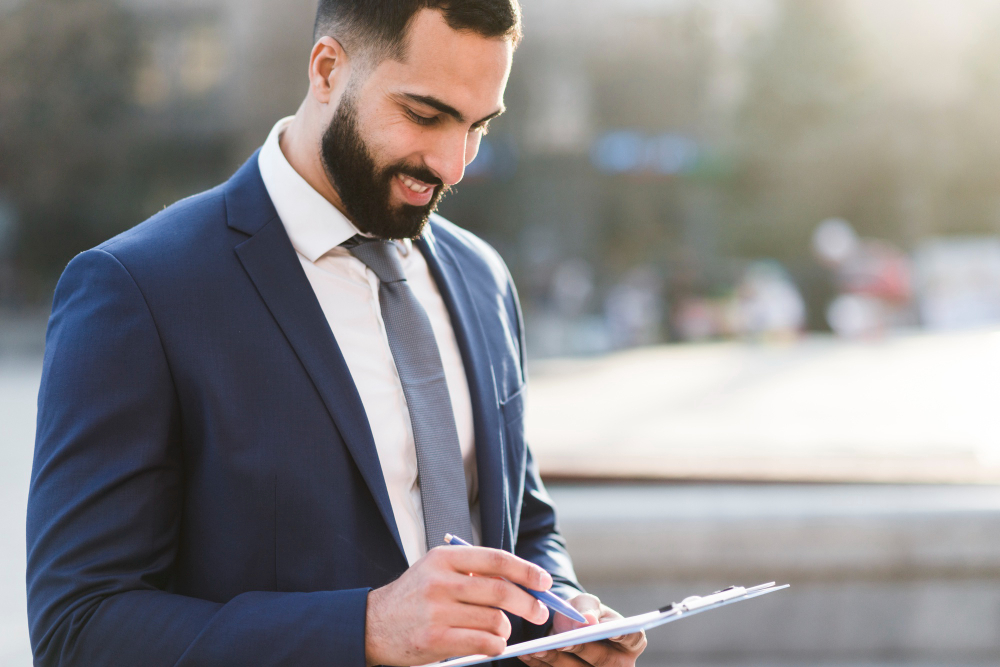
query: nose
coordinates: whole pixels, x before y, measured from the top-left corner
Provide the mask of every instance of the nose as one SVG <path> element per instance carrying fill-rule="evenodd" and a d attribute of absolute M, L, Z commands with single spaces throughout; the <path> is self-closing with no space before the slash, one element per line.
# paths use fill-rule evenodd
<path fill-rule="evenodd" d="M 425 155 L 424 161 L 426 166 L 431 170 L 447 185 L 454 185 L 462 180 L 467 162 L 466 157 L 467 153 L 469 134 L 464 132 L 454 132 L 436 142 L 434 147 Z"/>

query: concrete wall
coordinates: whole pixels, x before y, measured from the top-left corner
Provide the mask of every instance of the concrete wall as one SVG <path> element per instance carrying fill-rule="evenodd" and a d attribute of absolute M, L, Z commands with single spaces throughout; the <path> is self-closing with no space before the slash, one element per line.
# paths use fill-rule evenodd
<path fill-rule="evenodd" d="M 646 486 L 556 486 L 551 488 L 582 584 L 625 615 L 647 611 L 692 594 L 705 594 L 731 584 L 748 586 L 773 580 L 792 584 L 791 589 L 652 630 L 645 665 L 1000 665 L 1000 488 L 984 487 L 650 485 Z"/>
<path fill-rule="evenodd" d="M 849 667 L 904 665 L 911 667 L 983 667 L 1000 665 L 1000 487 L 726 485 L 658 485 L 550 486 L 583 585 L 624 614 L 641 613 L 693 594 L 703 594 L 731 584 L 750 585 L 773 580 L 793 585 L 790 589 L 652 630 L 643 667 Z M 0 665 L 30 665 L 25 614 L 24 571 L 24 515 L 34 427 L 34 402 L 39 380 L 39 359 L 0 356 L 0 562 Z M 7 350 L 29 334 L 0 337 Z"/>

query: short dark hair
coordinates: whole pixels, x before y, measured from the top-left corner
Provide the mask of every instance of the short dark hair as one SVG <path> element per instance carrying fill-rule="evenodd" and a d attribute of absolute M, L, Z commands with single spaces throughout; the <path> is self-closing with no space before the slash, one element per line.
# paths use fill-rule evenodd
<path fill-rule="evenodd" d="M 486 37 L 509 39 L 516 46 L 521 38 L 521 13 L 518 0 L 319 0 L 314 29 L 314 42 L 323 36 L 333 36 L 349 52 L 367 52 L 377 60 L 389 57 L 402 60 L 405 56 L 407 30 L 414 16 L 422 9 L 435 9 L 442 12 L 447 23 L 452 29 L 472 32 Z"/>

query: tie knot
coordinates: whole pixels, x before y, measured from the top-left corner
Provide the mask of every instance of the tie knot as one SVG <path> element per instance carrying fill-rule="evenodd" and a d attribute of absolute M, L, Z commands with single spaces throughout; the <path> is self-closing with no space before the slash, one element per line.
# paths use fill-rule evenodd
<path fill-rule="evenodd" d="M 352 255 L 359 259 L 374 272 L 382 283 L 392 283 L 406 280 L 399 254 L 394 242 L 386 240 L 370 239 L 363 237 L 355 236 L 349 242 L 344 244 Z"/>

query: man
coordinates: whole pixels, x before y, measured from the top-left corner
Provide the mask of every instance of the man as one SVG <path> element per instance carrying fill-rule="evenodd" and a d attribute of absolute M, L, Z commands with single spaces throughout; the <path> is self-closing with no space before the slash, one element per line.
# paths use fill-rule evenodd
<path fill-rule="evenodd" d="M 468 653 L 499 654 L 506 644 L 571 627 L 511 582 L 559 593 L 596 623 L 618 615 L 580 591 L 522 430 L 524 358 L 519 306 L 505 267 L 491 247 L 431 213 L 446 189 L 460 180 L 490 120 L 503 111 L 503 94 L 520 28 L 517 0 L 322 0 L 309 65 L 309 93 L 295 116 L 278 124 L 262 149 L 225 184 L 182 202 L 70 262 L 57 288 L 47 340 L 28 519 L 28 602 L 36 664 L 207 665 L 416 665 Z M 531 666 L 632 665 L 646 643 L 642 633 L 523 659 Z M 480 547 L 439 547 L 446 531 L 468 535 Z"/>

